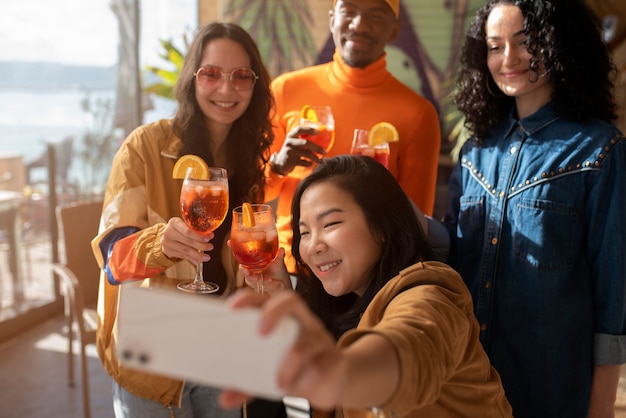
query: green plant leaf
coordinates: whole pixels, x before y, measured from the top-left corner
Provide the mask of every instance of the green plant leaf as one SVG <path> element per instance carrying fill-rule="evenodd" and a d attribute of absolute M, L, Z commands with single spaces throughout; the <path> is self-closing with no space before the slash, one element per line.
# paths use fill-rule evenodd
<path fill-rule="evenodd" d="M 150 85 L 143 88 L 146 93 L 156 94 L 158 96 L 172 99 L 174 96 L 173 90 L 173 86 L 169 86 L 161 83 L 154 83 Z"/>
<path fill-rule="evenodd" d="M 184 52 L 173 44 L 172 39 L 163 39 L 159 41 L 162 49 L 159 55 L 168 65 L 169 68 L 163 68 L 155 66 L 146 66 L 146 70 L 154 74 L 161 79 L 161 82 L 154 83 L 142 89 L 146 92 L 170 99 L 174 98 L 173 90 L 183 66 L 184 60 Z M 187 34 L 183 34 L 184 47 L 188 48 L 189 44 L 189 40 Z"/>
<path fill-rule="evenodd" d="M 178 79 L 179 71 L 166 70 L 156 67 L 151 66 L 147 66 L 146 69 L 161 78 L 163 82 L 169 85 L 174 85 Z"/>
<path fill-rule="evenodd" d="M 162 40 L 161 43 L 165 50 L 165 54 L 164 58 L 175 66 L 178 70 L 182 69 L 183 64 L 184 60 L 184 54 L 175 46 L 173 44 L 170 40 Z"/>

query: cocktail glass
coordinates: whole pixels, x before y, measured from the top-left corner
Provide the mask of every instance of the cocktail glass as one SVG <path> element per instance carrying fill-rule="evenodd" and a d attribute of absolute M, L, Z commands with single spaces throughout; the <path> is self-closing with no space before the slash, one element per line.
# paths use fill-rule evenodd
<path fill-rule="evenodd" d="M 181 213 L 183 221 L 195 232 L 208 235 L 220 226 L 227 215 L 229 202 L 229 194 L 227 172 L 224 168 L 209 167 L 209 180 L 193 178 L 193 170 L 188 170 L 181 189 L 180 200 Z M 211 282 L 205 282 L 203 278 L 203 267 L 201 261 L 196 266 L 195 280 L 180 283 L 176 286 L 181 290 L 192 293 L 213 293 L 219 291 L 219 286 Z"/>
<path fill-rule="evenodd" d="M 351 154 L 368 156 L 373 158 L 387 168 L 388 168 L 389 156 L 389 145 L 386 141 L 378 145 L 370 145 L 368 140 L 369 130 L 355 129 L 354 134 L 351 151 Z"/>
<path fill-rule="evenodd" d="M 257 293 L 265 293 L 267 285 L 264 281 L 262 272 L 276 256 L 278 249 L 278 234 L 271 206 L 264 204 L 252 204 L 253 225 L 249 224 L 245 219 L 242 206 L 236 207 L 233 211 L 230 244 L 233 255 L 237 262 L 257 276 L 256 289 Z"/>
<path fill-rule="evenodd" d="M 299 124 L 316 129 L 319 133 L 315 135 L 303 134 L 301 137 L 315 143 L 323 148 L 327 152 L 331 149 L 334 142 L 334 124 L 335 124 L 332 112 L 329 106 L 310 106 L 310 114 L 315 115 L 317 120 L 314 120 L 303 118 L 302 117 Z"/>

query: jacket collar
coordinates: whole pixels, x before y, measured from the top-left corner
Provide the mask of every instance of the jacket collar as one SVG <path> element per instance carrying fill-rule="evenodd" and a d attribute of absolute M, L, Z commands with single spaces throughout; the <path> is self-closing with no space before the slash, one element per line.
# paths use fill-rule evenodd
<path fill-rule="evenodd" d="M 173 120 L 167 120 L 168 126 L 168 130 L 167 135 L 164 135 L 162 140 L 163 142 L 160 147 L 161 150 L 160 153 L 163 157 L 170 158 L 176 160 L 181 149 L 183 145 L 182 140 L 175 135 L 172 129 Z"/>
<path fill-rule="evenodd" d="M 387 70 L 386 57 L 386 53 L 378 59 L 363 69 L 349 66 L 343 60 L 337 49 L 335 49 L 332 63 L 330 69 L 330 79 L 332 83 L 347 88 L 358 89 L 373 88 L 377 87 L 393 76 Z"/>
<path fill-rule="evenodd" d="M 506 132 L 509 136 L 513 129 L 518 129 L 518 127 L 525 132 L 527 136 L 531 135 L 535 133 L 559 119 L 561 117 L 556 110 L 552 102 L 549 102 L 532 114 L 518 121 L 516 117 L 517 112 L 514 104 L 509 113 Z"/>

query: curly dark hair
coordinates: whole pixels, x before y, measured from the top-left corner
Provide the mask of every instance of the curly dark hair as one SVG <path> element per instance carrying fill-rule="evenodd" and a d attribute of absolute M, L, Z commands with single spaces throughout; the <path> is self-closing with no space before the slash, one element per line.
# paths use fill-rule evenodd
<path fill-rule="evenodd" d="M 433 255 L 416 216 L 411 202 L 395 179 L 385 167 L 370 157 L 346 155 L 322 159 L 313 172 L 300 183 L 295 193 L 292 203 L 292 225 L 293 235 L 292 252 L 295 259 L 299 280 L 298 290 L 302 292 L 313 311 L 317 313 L 330 331 L 337 337 L 346 331 L 356 327 L 361 315 L 379 290 L 402 270 L 420 261 L 433 260 Z M 367 288 L 361 297 L 352 294 L 336 297 L 329 295 L 302 259 L 299 248 L 301 238 L 299 226 L 301 213 L 300 202 L 303 194 L 310 186 L 326 182 L 332 183 L 350 195 L 363 212 L 373 234 L 382 237 L 383 245 L 381 255 L 369 274 Z"/>
<path fill-rule="evenodd" d="M 215 22 L 206 25 L 199 30 L 187 53 L 178 79 L 174 89 L 175 96 L 178 103 L 178 108 L 173 120 L 174 133 L 184 142 L 178 157 L 185 154 L 194 154 L 203 158 L 209 165 L 213 165 L 214 159 L 209 146 L 211 138 L 204 121 L 204 116 L 197 102 L 195 94 L 195 72 L 200 66 L 204 47 L 214 39 L 228 38 L 242 45 L 250 58 L 251 68 L 259 78 L 255 84 L 250 104 L 242 116 L 235 121 L 227 137 L 227 158 L 229 170 L 229 191 L 233 201 L 263 202 L 265 181 L 264 170 L 268 158 L 269 148 L 274 138 L 271 121 L 271 113 L 274 108 L 274 102 L 270 90 L 270 76 L 262 61 L 256 43 L 245 30 L 236 24 Z"/>
<path fill-rule="evenodd" d="M 488 17 L 493 8 L 501 4 L 511 4 L 517 6 L 524 17 L 524 30 L 528 43 L 528 50 L 531 55 L 530 68 L 537 76 L 548 76 L 553 86 L 552 102 L 561 115 L 580 122 L 593 117 L 609 122 L 616 118 L 616 109 L 612 98 L 613 82 L 616 71 L 602 38 L 598 21 L 582 2 L 577 0 L 490 0 L 477 11 L 468 31 L 461 54 L 456 93 L 453 100 L 464 115 L 466 127 L 480 140 L 486 137 L 490 129 L 507 116 L 515 99 L 501 93 L 490 74 L 487 64 L 487 52 L 485 25 Z"/>

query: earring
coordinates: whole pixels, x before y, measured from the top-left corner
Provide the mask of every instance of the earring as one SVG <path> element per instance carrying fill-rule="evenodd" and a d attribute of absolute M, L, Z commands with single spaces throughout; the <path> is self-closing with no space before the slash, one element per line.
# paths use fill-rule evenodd
<path fill-rule="evenodd" d="M 495 97 L 499 97 L 503 95 L 503 92 L 499 89 L 498 88 L 499 94 L 494 94 L 490 87 L 490 80 L 488 77 L 486 81 L 486 86 L 488 93 Z"/>

